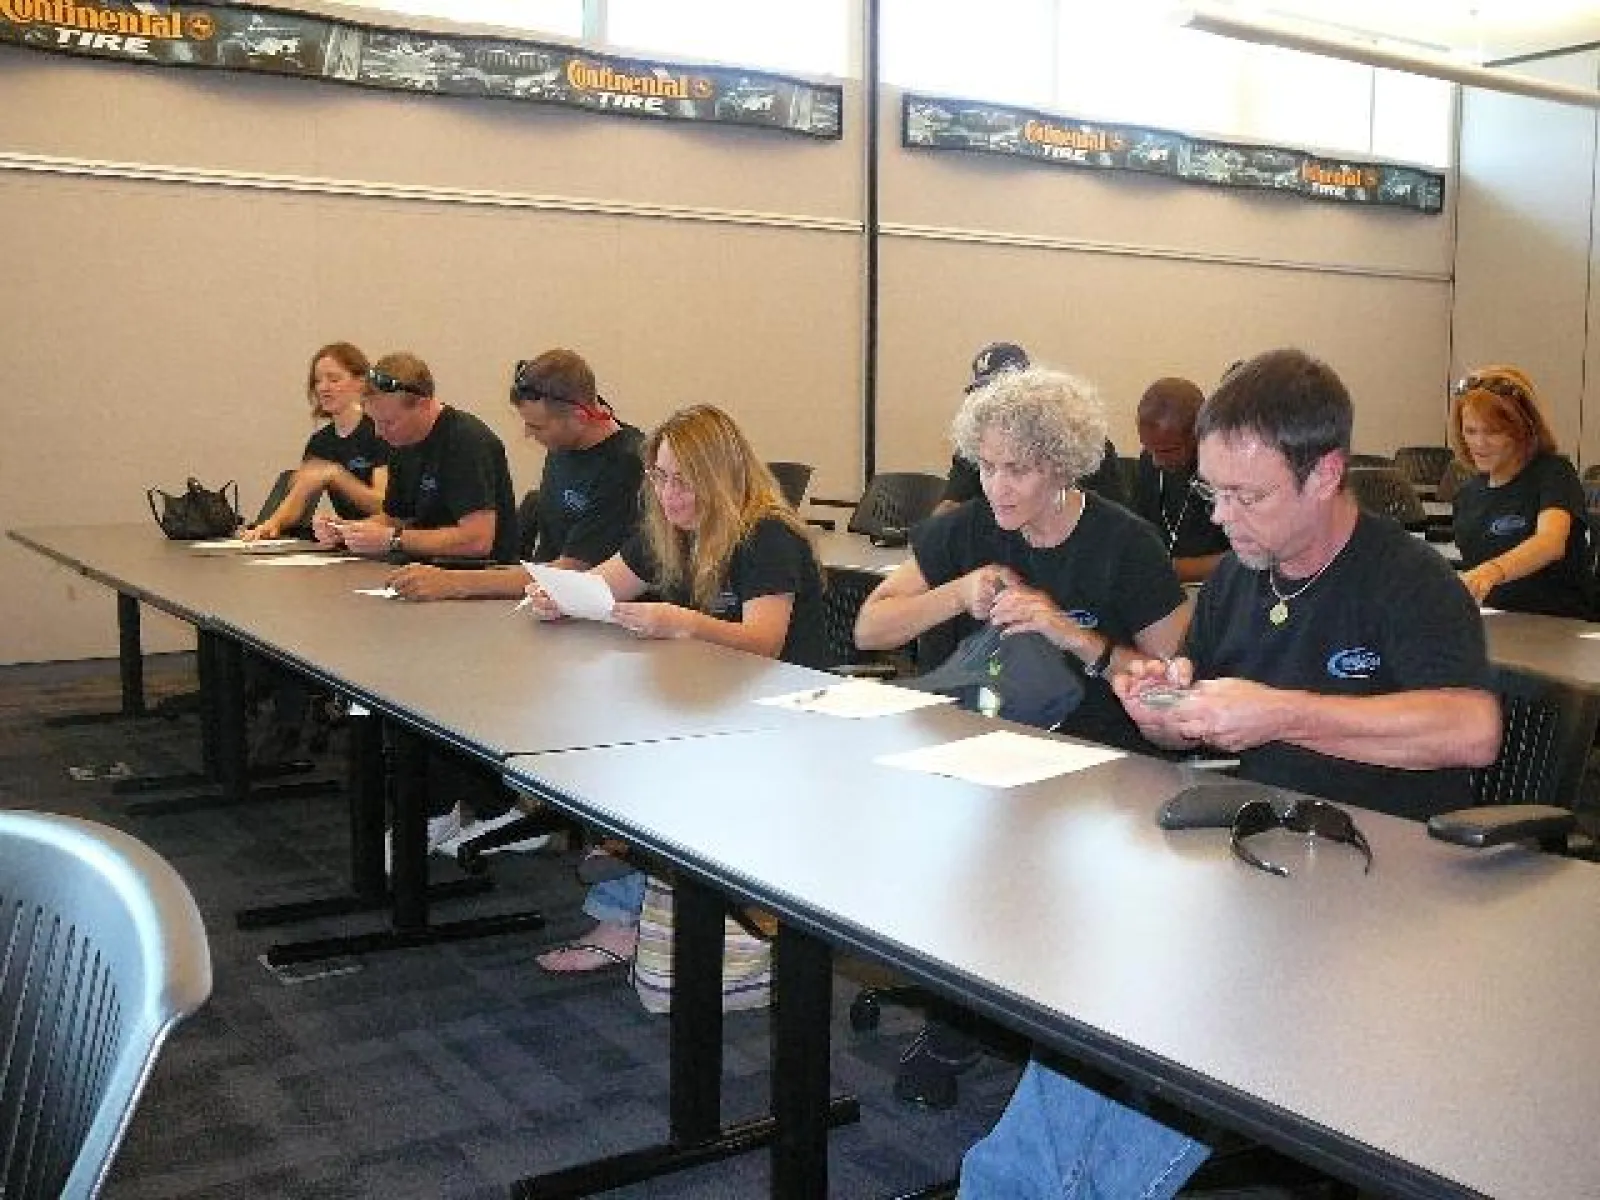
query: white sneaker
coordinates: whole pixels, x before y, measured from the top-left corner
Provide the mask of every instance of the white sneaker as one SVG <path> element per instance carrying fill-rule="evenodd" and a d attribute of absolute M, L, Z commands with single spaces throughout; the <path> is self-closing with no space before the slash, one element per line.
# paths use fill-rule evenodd
<path fill-rule="evenodd" d="M 462 832 L 460 804 L 445 814 L 427 820 L 427 854 L 439 853 L 441 846 L 451 841 Z M 392 829 L 385 833 L 385 873 L 392 873 Z"/>
<path fill-rule="evenodd" d="M 471 839 L 513 823 L 527 814 L 514 807 L 505 813 L 493 818 L 474 821 L 459 830 L 457 834 L 436 847 L 433 852 L 448 857 L 455 857 L 463 844 Z M 539 850 L 549 842 L 550 834 L 539 834 L 511 843 L 486 849 L 481 853 L 486 856 L 504 852 L 530 853 Z"/>

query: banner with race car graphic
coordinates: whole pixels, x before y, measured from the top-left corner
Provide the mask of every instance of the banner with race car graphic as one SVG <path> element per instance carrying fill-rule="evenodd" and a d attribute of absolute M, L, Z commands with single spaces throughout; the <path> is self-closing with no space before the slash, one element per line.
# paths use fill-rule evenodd
<path fill-rule="evenodd" d="M 214 4 L 129 3 L 122 0 L 0 0 L 0 40 L 46 51 L 151 64 L 257 72 L 336 81 L 370 87 L 464 96 L 490 96 L 654 119 L 749 126 L 830 139 L 841 138 L 842 87 L 758 72 L 621 58 L 565 45 L 496 38 L 414 32 L 267 8 Z"/>
<path fill-rule="evenodd" d="M 1444 175 L 1412 167 L 1329 158 L 1303 151 L 1199 138 L 1167 131 L 1089 121 L 973 101 L 906 94 L 902 106 L 902 144 L 907 147 L 972 151 L 1094 169 L 1131 171 L 1220 186 L 1260 189 L 1331 201 L 1408 209 L 1431 215 L 1443 212 Z"/>

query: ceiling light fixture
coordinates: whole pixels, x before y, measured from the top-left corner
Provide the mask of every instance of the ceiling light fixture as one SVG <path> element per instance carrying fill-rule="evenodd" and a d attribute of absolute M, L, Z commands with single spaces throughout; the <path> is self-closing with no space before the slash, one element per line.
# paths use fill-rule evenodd
<path fill-rule="evenodd" d="M 1600 109 L 1600 91 L 1536 78 L 1507 71 L 1469 65 L 1451 59 L 1388 49 L 1380 45 L 1329 36 L 1280 21 L 1249 16 L 1213 4 L 1190 4 L 1172 13 L 1176 23 L 1194 30 L 1243 41 L 1330 57 L 1375 67 L 1441 79 L 1472 87 L 1509 93 L 1571 105 Z"/>

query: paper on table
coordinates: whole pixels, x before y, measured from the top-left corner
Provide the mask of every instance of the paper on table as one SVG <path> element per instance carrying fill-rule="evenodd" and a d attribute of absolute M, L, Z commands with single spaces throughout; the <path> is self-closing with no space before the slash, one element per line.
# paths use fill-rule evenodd
<path fill-rule="evenodd" d="M 1484 617 L 1496 615 L 1500 615 L 1504 611 L 1497 608 L 1486 606 L 1480 606 L 1480 616 Z"/>
<path fill-rule="evenodd" d="M 345 562 L 356 561 L 356 557 L 348 554 L 336 553 L 308 552 L 308 553 L 265 557 L 251 560 L 248 565 L 262 567 L 319 567 Z"/>
<path fill-rule="evenodd" d="M 584 571 L 574 571 L 525 562 L 524 566 L 533 578 L 555 603 L 558 609 L 566 616 L 599 621 L 610 621 L 615 600 L 607 584 L 599 575 Z"/>
<path fill-rule="evenodd" d="M 1088 768 L 1123 757 L 1123 752 L 1095 746 L 1087 746 L 1001 730 L 944 744 L 876 758 L 878 764 L 949 776 L 988 786 L 1013 787 Z"/>
<path fill-rule="evenodd" d="M 202 540 L 189 543 L 189 548 L 193 550 L 229 550 L 245 552 L 264 552 L 306 545 L 303 540 L 295 538 L 266 538 L 249 541 L 238 538 Z"/>
<path fill-rule="evenodd" d="M 377 588 L 366 588 L 354 589 L 355 594 L 388 599 L 398 597 L 399 593 L 392 587 L 385 586 Z"/>
<path fill-rule="evenodd" d="M 1581 639 L 1594 640 L 1600 639 L 1600 631 L 1593 631 L 1591 632 L 1582 633 L 1578 635 Z"/>
<path fill-rule="evenodd" d="M 904 712 L 930 705 L 953 702 L 952 697 L 892 686 L 875 680 L 862 679 L 845 681 L 824 687 L 757 699 L 756 703 L 852 719 L 871 718 Z"/>

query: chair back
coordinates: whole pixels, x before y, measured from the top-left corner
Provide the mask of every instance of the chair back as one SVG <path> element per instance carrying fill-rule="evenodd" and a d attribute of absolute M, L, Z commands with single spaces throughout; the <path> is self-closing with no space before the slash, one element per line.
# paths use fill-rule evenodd
<path fill-rule="evenodd" d="M 1453 502 L 1461 486 L 1476 475 L 1476 470 L 1457 459 L 1452 459 L 1441 476 L 1436 489 L 1436 499 L 1442 502 Z"/>
<path fill-rule="evenodd" d="M 1532 803 L 1576 809 L 1589 751 L 1600 722 L 1600 694 L 1582 687 L 1503 667 L 1493 669 L 1493 687 L 1500 699 L 1503 724 L 1502 745 L 1496 762 L 1472 773 L 1476 805 Z"/>
<path fill-rule="evenodd" d="M 1346 459 L 1347 466 L 1352 468 L 1391 467 L 1395 465 L 1394 460 L 1387 456 L 1367 453 L 1350 453 Z"/>
<path fill-rule="evenodd" d="M 78 1199 L 98 1195 L 162 1044 L 175 1024 L 201 1007 L 211 992 L 210 957 L 203 924 L 190 892 L 174 870 L 145 845 L 119 831 L 78 819 L 35 812 L 0 811 L 0 1195 L 9 1200 Z"/>
<path fill-rule="evenodd" d="M 1431 487 L 1437 485 L 1454 457 L 1454 451 L 1449 446 L 1407 446 L 1396 449 L 1392 464 L 1411 484 Z"/>
<path fill-rule="evenodd" d="M 520 502 L 516 511 L 517 541 L 519 559 L 526 561 L 532 558 L 536 548 L 539 532 L 539 514 L 538 510 L 540 494 L 539 489 L 535 488 L 527 491 Z"/>
<path fill-rule="evenodd" d="M 939 476 L 916 472 L 889 472 L 878 474 L 870 480 L 847 525 L 847 531 L 871 536 L 880 535 L 886 529 L 906 529 L 930 515 L 943 495 L 946 480 Z"/>
<path fill-rule="evenodd" d="M 804 502 L 805 495 L 814 469 L 811 465 L 797 462 L 775 461 L 766 464 L 776 479 L 788 504 L 798 510 Z"/>
<path fill-rule="evenodd" d="M 1581 479 L 1583 483 L 1600 482 L 1600 464 L 1593 464 L 1583 469 Z"/>
<path fill-rule="evenodd" d="M 297 469 L 291 468 L 279 473 L 269 491 L 253 523 L 258 525 L 271 517 L 288 495 L 297 473 Z M 285 525 L 286 529 L 309 525 L 311 513 L 303 511 Z"/>
<path fill-rule="evenodd" d="M 1357 467 L 1347 471 L 1348 486 L 1362 509 L 1375 514 L 1391 517 L 1409 528 L 1423 529 L 1426 525 L 1426 511 L 1412 486 L 1395 467 Z"/>
<path fill-rule="evenodd" d="M 850 665 L 866 661 L 868 657 L 855 646 L 854 633 L 856 618 L 867 597 L 883 577 L 873 572 L 844 567 L 825 567 L 825 587 L 823 601 L 824 632 L 830 667 Z"/>

